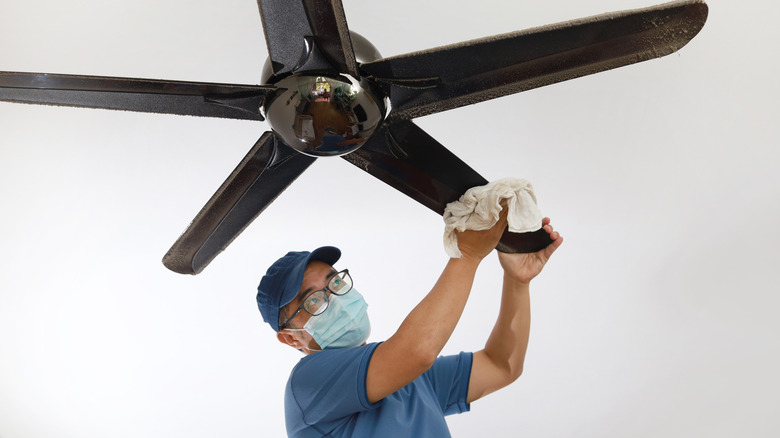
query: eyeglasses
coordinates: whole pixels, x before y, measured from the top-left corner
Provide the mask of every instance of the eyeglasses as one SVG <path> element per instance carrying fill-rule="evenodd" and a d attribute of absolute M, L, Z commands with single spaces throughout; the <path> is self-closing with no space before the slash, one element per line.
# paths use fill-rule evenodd
<path fill-rule="evenodd" d="M 352 288 L 353 282 L 347 268 L 341 271 L 332 275 L 329 279 L 328 283 L 324 289 L 319 290 L 312 292 L 305 298 L 292 315 L 284 323 L 280 325 L 280 330 L 286 327 L 291 320 L 303 309 L 312 316 L 316 316 L 320 315 L 328 308 L 329 300 L 329 294 L 340 296 L 347 294 Z"/>

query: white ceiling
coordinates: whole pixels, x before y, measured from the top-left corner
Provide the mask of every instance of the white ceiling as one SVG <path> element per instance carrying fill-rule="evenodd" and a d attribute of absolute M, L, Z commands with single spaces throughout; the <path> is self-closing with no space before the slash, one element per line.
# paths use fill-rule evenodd
<path fill-rule="evenodd" d="M 597 437 L 776 437 L 780 431 L 780 377 L 777 250 L 780 245 L 780 180 L 778 168 L 778 2 L 711 0 L 709 24 L 686 48 L 665 58 L 418 119 L 417 123 L 489 179 L 513 176 L 532 180 L 542 208 L 567 240 L 532 287 L 534 320 L 524 376 L 512 386 L 473 405 L 471 413 L 448 418 L 454 436 Z M 300 354 L 278 343 L 255 309 L 255 287 L 267 265 L 287 251 L 334 243 L 345 251 L 339 267 L 348 267 L 369 303 L 376 341 L 387 338 L 431 286 L 445 262 L 441 218 L 339 159 L 320 159 L 199 276 L 181 276 L 165 269 L 159 259 L 268 125 L 262 123 L 0 103 L 0 379 L 0 437 L 143 437 L 284 436 L 282 397 L 286 376 Z M 250 0 L 18 1 L 0 1 L 0 69 L 235 83 L 257 83 L 266 53 L 256 3 Z M 344 1 L 350 27 L 370 39 L 385 56 L 611 11 L 652 5 L 643 0 L 457 1 Z M 493 256 L 482 267 L 468 308 L 444 353 L 481 349 L 497 312 L 501 274 Z"/>

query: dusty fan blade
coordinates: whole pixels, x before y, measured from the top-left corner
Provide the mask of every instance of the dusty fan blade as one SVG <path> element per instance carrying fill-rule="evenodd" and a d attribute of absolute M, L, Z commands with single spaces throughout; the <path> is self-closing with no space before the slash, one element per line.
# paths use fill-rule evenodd
<path fill-rule="evenodd" d="M 457 200 L 470 188 L 488 183 L 483 177 L 412 122 L 404 121 L 382 127 L 360 149 L 343 156 L 345 160 L 367 172 L 439 214 L 443 214 L 447 203 Z M 497 249 L 506 252 L 534 252 L 544 248 L 552 241 L 544 230 L 530 233 L 505 233 Z"/>
<path fill-rule="evenodd" d="M 254 146 L 194 219 L 187 229 L 174 244 L 163 259 L 164 265 L 173 271 L 185 274 L 197 274 L 236 238 L 253 220 L 316 159 L 299 153 L 287 146 L 271 132 L 266 132 Z"/>
<path fill-rule="evenodd" d="M 258 0 L 265 35 L 273 71 L 275 75 L 318 70 L 339 73 L 346 73 L 358 79 L 358 69 L 341 0 L 292 0 L 288 1 L 270 0 Z"/>
<path fill-rule="evenodd" d="M 0 72 L 0 100 L 21 103 L 69 106 L 197 116 L 255 120 L 265 120 L 259 111 L 266 94 L 276 89 L 272 86 L 238 85 L 108 77 L 34 73 Z"/>
<path fill-rule="evenodd" d="M 362 74 L 377 81 L 391 98 L 392 111 L 387 121 L 406 120 L 611 69 L 667 55 L 678 50 L 688 43 L 702 29 L 708 14 L 708 6 L 702 0 L 685 0 L 644 9 L 607 14 L 453 45 L 379 60 L 360 65 Z"/>

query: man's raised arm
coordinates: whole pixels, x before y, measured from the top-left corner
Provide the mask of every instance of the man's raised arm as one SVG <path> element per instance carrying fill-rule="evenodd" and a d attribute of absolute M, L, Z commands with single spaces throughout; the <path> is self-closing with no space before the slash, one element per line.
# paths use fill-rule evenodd
<path fill-rule="evenodd" d="M 553 241 L 548 247 L 536 253 L 528 254 L 517 254 L 497 253 L 504 273 L 502 296 L 498 318 L 484 349 L 474 353 L 472 368 L 467 399 L 470 403 L 515 381 L 522 373 L 529 336 L 530 322 L 530 307 L 529 286 L 531 279 L 538 275 L 550 257 L 563 242 L 563 237 L 552 229 L 549 218 L 544 218 L 543 226 Z"/>
<path fill-rule="evenodd" d="M 493 228 L 483 231 L 467 231 L 458 234 L 458 245 L 464 257 L 450 259 L 434 287 L 410 313 L 393 336 L 377 347 L 370 361 L 366 383 L 369 402 L 375 402 L 405 386 L 430 368 L 454 330 L 461 316 L 471 290 L 477 268 L 482 259 L 495 248 L 506 226 L 506 209 L 504 209 L 498 222 Z"/>

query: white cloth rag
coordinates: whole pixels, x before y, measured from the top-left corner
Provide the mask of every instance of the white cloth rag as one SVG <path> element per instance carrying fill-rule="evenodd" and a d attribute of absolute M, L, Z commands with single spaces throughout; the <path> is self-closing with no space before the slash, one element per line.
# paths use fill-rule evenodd
<path fill-rule="evenodd" d="M 447 204 L 443 217 L 445 223 L 444 242 L 445 251 L 450 257 L 458 258 L 463 257 L 458 247 L 456 231 L 475 230 L 484 230 L 489 229 L 497 223 L 502 208 L 500 204 L 501 200 L 507 199 L 508 214 L 507 218 L 509 231 L 517 233 L 535 231 L 541 228 L 543 217 L 537 205 L 532 184 L 524 179 L 510 178 L 505 178 L 480 186 L 469 189 L 459 200 Z"/>

